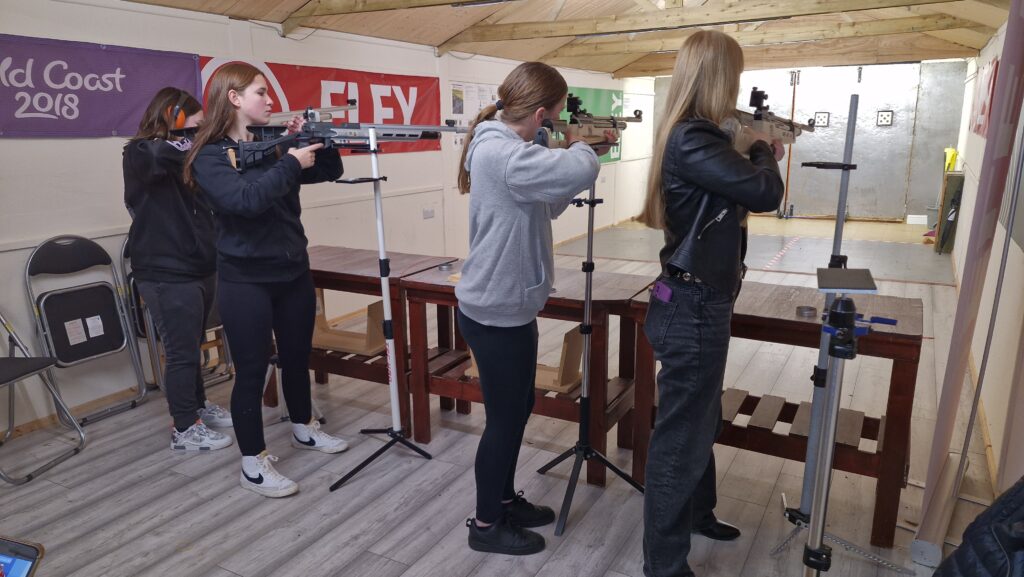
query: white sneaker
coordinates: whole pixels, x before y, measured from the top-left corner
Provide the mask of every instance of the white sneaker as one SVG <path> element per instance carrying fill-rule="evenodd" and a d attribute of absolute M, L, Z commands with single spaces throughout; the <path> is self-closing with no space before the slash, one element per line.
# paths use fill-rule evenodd
<path fill-rule="evenodd" d="M 216 404 L 206 401 L 205 406 L 198 410 L 198 416 L 208 427 L 223 428 L 229 428 L 233 426 L 233 422 L 230 412 Z"/>
<path fill-rule="evenodd" d="M 209 429 L 202 421 L 198 421 L 182 433 L 172 427 L 172 434 L 171 449 L 182 451 L 205 451 L 221 449 L 233 445 L 233 440 L 228 435 Z"/>
<path fill-rule="evenodd" d="M 347 450 L 348 446 L 347 442 L 340 438 L 334 437 L 320 430 L 320 423 L 314 419 L 309 425 L 292 423 L 293 431 L 291 443 L 295 448 L 315 450 L 327 453 L 339 453 Z"/>
<path fill-rule="evenodd" d="M 270 455 L 265 450 L 255 457 L 243 457 L 243 464 L 240 479 L 242 487 L 268 497 L 283 497 L 297 493 L 299 489 L 298 484 L 277 472 L 271 463 L 278 461 L 277 457 Z M 247 472 L 246 462 L 249 458 L 251 464 Z"/>

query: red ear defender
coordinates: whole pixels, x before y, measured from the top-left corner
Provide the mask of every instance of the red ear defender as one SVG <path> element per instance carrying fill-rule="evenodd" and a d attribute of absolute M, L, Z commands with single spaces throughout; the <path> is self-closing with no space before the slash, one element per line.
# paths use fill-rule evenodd
<path fill-rule="evenodd" d="M 185 112 L 180 107 L 177 106 L 167 109 L 168 126 L 173 130 L 178 130 L 185 127 L 186 117 Z"/>
<path fill-rule="evenodd" d="M 178 100 L 173 107 L 167 109 L 167 116 L 168 124 L 172 130 L 179 130 L 185 128 L 187 116 L 183 106 L 188 96 L 187 92 L 180 91 Z"/>

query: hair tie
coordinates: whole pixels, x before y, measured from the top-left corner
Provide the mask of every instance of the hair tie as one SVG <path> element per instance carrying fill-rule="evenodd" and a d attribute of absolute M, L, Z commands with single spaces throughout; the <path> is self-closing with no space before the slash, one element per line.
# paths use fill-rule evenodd
<path fill-rule="evenodd" d="M 504 106 L 504 104 L 501 99 L 499 99 L 494 104 L 497 110 L 503 110 Z"/>

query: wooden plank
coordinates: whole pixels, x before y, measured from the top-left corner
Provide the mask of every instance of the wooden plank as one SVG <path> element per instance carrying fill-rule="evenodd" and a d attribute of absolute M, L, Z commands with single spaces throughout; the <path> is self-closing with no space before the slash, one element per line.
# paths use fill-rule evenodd
<path fill-rule="evenodd" d="M 770 395 L 766 395 L 761 398 L 748 423 L 748 427 L 770 430 L 774 429 L 781 411 L 785 403 L 785 398 Z"/>
<path fill-rule="evenodd" d="M 746 70 L 817 66 L 861 65 L 912 62 L 931 59 L 958 58 L 977 56 L 977 50 L 921 34 L 903 34 L 879 37 L 825 40 L 814 42 L 770 45 L 744 48 Z M 675 60 L 675 53 L 649 55 L 615 72 L 614 77 L 619 78 L 641 76 L 671 75 Z"/>
<path fill-rule="evenodd" d="M 856 448 L 860 445 L 861 434 L 864 418 L 864 412 L 845 409 L 840 409 L 837 426 L 836 437 L 836 442 L 840 444 Z"/>
<path fill-rule="evenodd" d="M 311 12 L 314 16 L 337 15 L 356 13 L 390 11 L 439 6 L 447 6 L 453 4 L 453 0 L 318 0 L 316 8 Z M 485 2 L 491 4 L 516 2 L 518 0 L 459 0 L 460 4 L 466 6 Z"/>
<path fill-rule="evenodd" d="M 716 25 L 739 22 L 750 22 L 819 14 L 876 9 L 901 6 L 943 3 L 932 0 L 821 0 L 814 2 L 799 0 L 754 0 L 746 2 L 730 4 L 716 4 L 710 7 L 687 7 L 668 9 L 660 12 L 547 22 L 545 21 L 482 25 L 470 27 L 455 37 L 454 42 L 481 42 L 573 36 L 592 34 L 622 33 Z"/>
<path fill-rule="evenodd" d="M 791 425 L 789 435 L 807 438 L 809 432 L 809 428 L 811 416 L 812 406 L 810 402 L 801 402 L 796 415 Z"/>
<path fill-rule="evenodd" d="M 748 397 L 748 392 L 744 390 L 733 388 L 728 388 L 723 391 L 722 400 L 722 417 L 723 421 L 733 422 L 743 402 Z"/>
<path fill-rule="evenodd" d="M 750 46 L 791 42 L 812 41 L 839 38 L 853 38 L 965 28 L 973 26 L 970 21 L 948 15 L 935 15 L 872 21 L 803 24 L 798 27 L 733 32 L 729 33 L 742 46 Z M 548 58 L 611 55 L 627 53 L 673 52 L 678 50 L 682 43 L 690 34 L 688 33 L 667 38 L 648 39 L 643 37 L 631 38 L 622 37 L 620 41 L 611 42 L 575 43 L 562 47 L 546 56 Z"/>

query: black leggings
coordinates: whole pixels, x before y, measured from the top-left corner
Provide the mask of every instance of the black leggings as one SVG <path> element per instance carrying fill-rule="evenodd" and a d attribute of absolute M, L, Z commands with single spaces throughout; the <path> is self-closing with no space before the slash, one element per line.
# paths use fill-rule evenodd
<path fill-rule="evenodd" d="M 220 279 L 218 285 L 218 304 L 236 371 L 231 400 L 231 412 L 238 444 L 243 456 L 256 456 L 265 449 L 262 416 L 262 397 L 271 351 L 272 334 L 275 340 L 282 376 L 282 388 L 290 419 L 294 423 L 308 423 L 311 419 L 311 396 L 309 366 L 316 307 L 315 292 L 309 271 L 288 282 L 244 283 Z"/>
<path fill-rule="evenodd" d="M 486 422 L 475 460 L 475 473 L 477 489 L 476 518 L 485 523 L 497 522 L 503 512 L 502 500 L 511 500 L 515 495 L 514 478 L 520 449 L 526 425 L 534 404 L 538 337 L 537 321 L 518 327 L 494 327 L 480 324 L 466 316 L 460 311 L 458 315 L 459 328 L 474 356 L 479 372 L 480 383 L 484 399 Z"/>

